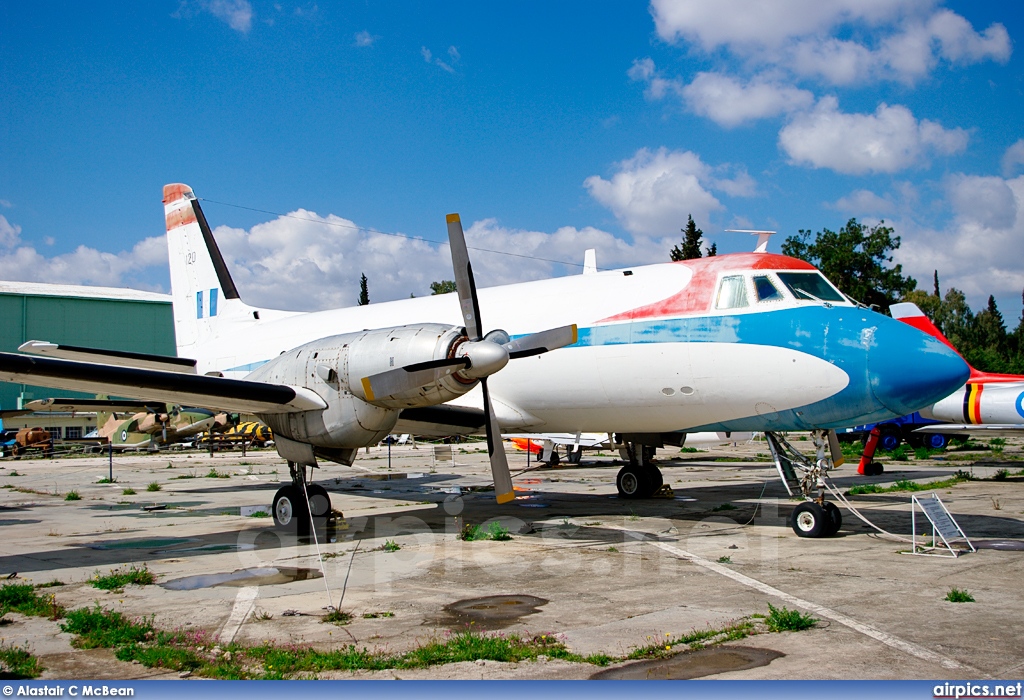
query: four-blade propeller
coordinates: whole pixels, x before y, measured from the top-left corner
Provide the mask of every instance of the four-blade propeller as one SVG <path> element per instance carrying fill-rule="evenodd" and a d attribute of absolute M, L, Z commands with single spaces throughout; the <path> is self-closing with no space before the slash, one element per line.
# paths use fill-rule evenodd
<path fill-rule="evenodd" d="M 503 331 L 484 335 L 474 278 L 459 214 L 449 214 L 446 218 L 458 297 L 468 340 L 457 347 L 455 357 L 409 365 L 361 379 L 364 390 L 370 401 L 417 389 L 457 372 L 467 379 L 480 379 L 483 395 L 488 449 L 497 502 L 504 503 L 514 499 L 512 482 L 502 442 L 500 428 L 496 419 L 487 384 L 487 377 L 502 369 L 510 359 L 533 356 L 575 343 L 577 339 L 577 325 L 571 325 L 550 329 L 512 340 Z"/>

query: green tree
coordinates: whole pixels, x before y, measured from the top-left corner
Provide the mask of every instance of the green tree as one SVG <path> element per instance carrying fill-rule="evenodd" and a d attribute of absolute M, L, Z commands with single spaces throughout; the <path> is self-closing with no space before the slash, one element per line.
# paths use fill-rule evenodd
<path fill-rule="evenodd" d="M 436 295 L 449 293 L 458 291 L 457 289 L 455 281 L 449 280 L 443 280 L 430 283 L 431 295 Z"/>
<path fill-rule="evenodd" d="M 937 270 L 934 270 L 933 277 L 933 295 L 937 298 L 941 298 L 941 295 L 939 281 Z"/>
<path fill-rule="evenodd" d="M 916 279 L 903 276 L 901 265 L 888 266 L 892 263 L 891 252 L 900 247 L 900 236 L 893 236 L 894 230 L 883 222 L 869 228 L 852 218 L 837 232 L 825 229 L 815 234 L 808 230 L 800 230 L 797 235 L 788 237 L 782 247 L 783 254 L 804 260 L 814 265 L 851 298 L 869 305 L 875 305 L 884 310 L 916 288 Z"/>
<path fill-rule="evenodd" d="M 713 242 L 710 247 L 706 248 L 706 257 L 713 257 L 717 255 L 717 244 Z"/>
<path fill-rule="evenodd" d="M 360 287 L 360 291 L 357 304 L 361 306 L 369 304 L 368 281 L 365 274 L 361 274 Z"/>
<path fill-rule="evenodd" d="M 675 261 L 694 259 L 702 257 L 701 246 L 702 237 L 703 233 L 701 229 L 697 228 L 692 218 L 692 215 L 688 215 L 688 222 L 686 228 L 680 230 L 684 234 L 681 247 L 680 245 L 674 246 L 670 252 L 670 260 Z"/>

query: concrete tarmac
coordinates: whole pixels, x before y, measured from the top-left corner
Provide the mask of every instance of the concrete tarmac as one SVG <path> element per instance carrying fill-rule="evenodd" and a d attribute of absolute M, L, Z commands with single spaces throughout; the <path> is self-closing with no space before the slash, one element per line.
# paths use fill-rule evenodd
<path fill-rule="evenodd" d="M 883 476 L 858 477 L 851 463 L 833 473 L 837 488 L 907 479 L 932 482 L 963 468 L 979 478 L 937 492 L 979 551 L 953 559 L 910 555 L 911 501 L 909 492 L 851 495 L 852 504 L 888 535 L 876 531 L 843 508 L 844 524 L 836 538 L 799 539 L 786 522 L 792 507 L 761 442 L 692 453 L 661 449 L 657 458 L 675 497 L 632 501 L 616 497 L 617 456 L 587 453 L 580 464 L 531 470 L 514 478 L 519 497 L 509 505 L 494 504 L 484 445 L 455 446 L 453 455 L 437 455 L 431 446 L 392 447 L 362 450 L 353 468 L 329 464 L 315 472 L 345 523 L 324 542 L 276 532 L 270 519 L 249 514 L 268 510 L 275 491 L 288 480 L 286 466 L 273 450 L 209 454 L 177 452 L 114 455 L 114 484 L 97 483 L 108 475 L 106 458 L 4 460 L 0 466 L 0 576 L 16 574 L 15 582 L 61 581 L 68 585 L 49 589 L 67 607 L 98 604 L 134 616 L 153 616 L 160 629 L 190 628 L 219 639 L 406 650 L 448 630 L 465 628 L 559 635 L 573 652 L 618 654 L 696 629 L 718 628 L 774 606 L 802 609 L 820 620 L 810 631 L 758 635 L 730 644 L 736 651 L 706 659 L 700 677 L 813 679 L 1018 678 L 1024 675 L 1024 476 L 991 479 L 1001 469 L 1020 470 L 1021 441 L 1011 440 L 1002 452 L 951 453 L 940 459 L 888 462 Z M 46 668 L 44 678 L 178 677 L 116 660 L 109 650 L 78 650 L 54 622 L 10 613 L 0 638 L 31 650 Z M 338 678 L 589 678 L 603 668 L 543 659 L 523 664 L 461 663 L 415 671 L 327 674 Z M 110 594 L 87 585 L 88 578 L 124 565 L 145 563 L 157 576 L 157 584 Z M 461 541 L 457 535 L 468 525 L 488 529 L 495 523 L 511 532 L 511 541 Z M 329 604 L 354 615 L 345 627 L 320 623 Z M 943 599 L 952 586 L 970 591 L 976 603 L 951 603 Z M 507 444 L 513 473 L 526 468 L 526 456 Z M 764 659 L 746 668 L 736 658 Z M 82 500 L 65 500 L 74 490 Z"/>

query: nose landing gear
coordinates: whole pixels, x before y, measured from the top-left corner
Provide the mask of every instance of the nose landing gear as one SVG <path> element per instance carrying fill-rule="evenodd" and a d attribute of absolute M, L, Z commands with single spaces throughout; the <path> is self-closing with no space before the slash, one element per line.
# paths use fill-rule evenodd
<path fill-rule="evenodd" d="M 813 460 L 799 452 L 780 434 L 772 432 L 765 433 L 776 467 L 790 496 L 801 494 L 806 500 L 793 510 L 790 521 L 792 529 L 800 537 L 814 538 L 835 536 L 842 525 L 842 514 L 836 505 L 825 500 L 825 478 L 828 472 L 835 468 L 834 455 L 839 454 L 838 442 L 833 431 L 813 430 L 810 435 L 816 450 L 816 456 Z"/>

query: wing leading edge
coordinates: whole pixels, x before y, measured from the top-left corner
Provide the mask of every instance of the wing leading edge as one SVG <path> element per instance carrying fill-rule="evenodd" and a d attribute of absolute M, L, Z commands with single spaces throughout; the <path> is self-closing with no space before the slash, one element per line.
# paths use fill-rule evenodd
<path fill-rule="evenodd" d="M 0 380 L 89 393 L 102 393 L 182 405 L 199 405 L 231 412 L 256 413 L 290 413 L 324 409 L 328 406 L 319 395 L 306 388 L 134 367 L 21 355 L 10 353 L 0 353 Z"/>

